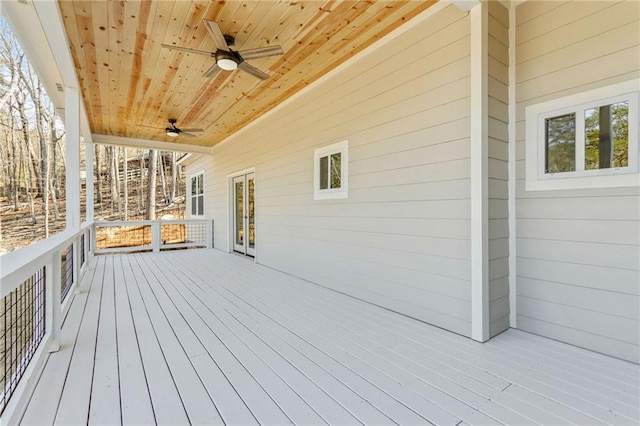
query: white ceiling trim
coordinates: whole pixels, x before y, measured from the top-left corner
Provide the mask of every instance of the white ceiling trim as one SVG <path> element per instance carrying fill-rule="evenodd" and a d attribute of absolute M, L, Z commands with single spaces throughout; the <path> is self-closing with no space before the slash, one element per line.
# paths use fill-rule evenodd
<path fill-rule="evenodd" d="M 91 135 L 93 143 L 120 146 L 124 146 L 133 148 L 150 149 L 155 149 L 165 151 L 171 151 L 211 155 L 212 153 L 212 147 L 193 145 L 186 143 L 175 143 L 142 139 L 115 136 L 99 134 L 93 134 Z"/>

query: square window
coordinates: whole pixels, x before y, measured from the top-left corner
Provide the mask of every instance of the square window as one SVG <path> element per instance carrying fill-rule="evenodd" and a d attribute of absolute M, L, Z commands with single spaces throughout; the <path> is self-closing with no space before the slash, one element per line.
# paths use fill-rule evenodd
<path fill-rule="evenodd" d="M 526 134 L 525 146 L 526 190 L 570 189 L 636 186 L 640 184 L 639 167 L 640 161 L 638 135 L 639 129 L 640 79 L 625 82 L 526 107 Z"/>
<path fill-rule="evenodd" d="M 327 199 L 348 198 L 348 178 L 347 174 L 348 156 L 348 140 L 317 149 L 314 151 L 314 199 Z"/>

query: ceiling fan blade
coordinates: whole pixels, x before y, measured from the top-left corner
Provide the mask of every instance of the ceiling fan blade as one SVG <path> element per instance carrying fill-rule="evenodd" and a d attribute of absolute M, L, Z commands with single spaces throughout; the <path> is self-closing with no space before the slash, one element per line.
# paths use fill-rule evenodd
<path fill-rule="evenodd" d="M 199 50 L 178 46 L 163 44 L 160 45 L 164 48 L 175 50 L 183 51 L 189 53 L 204 55 L 211 57 L 214 53 L 210 52 Z"/>
<path fill-rule="evenodd" d="M 203 20 L 205 25 L 217 48 L 221 50 L 230 51 L 230 48 L 229 48 L 222 32 L 220 28 L 216 22 L 204 19 L 206 20 Z"/>
<path fill-rule="evenodd" d="M 209 77 L 213 77 L 215 75 L 221 70 L 218 66 L 217 63 L 214 63 L 208 70 L 204 72 L 203 76 L 209 78 Z"/>
<path fill-rule="evenodd" d="M 191 138 L 195 138 L 196 136 L 196 135 L 183 131 L 181 131 L 180 134 L 181 135 Z"/>
<path fill-rule="evenodd" d="M 243 59 L 249 59 L 267 57 L 271 56 L 282 55 L 284 52 L 279 44 L 274 46 L 263 47 L 261 48 L 249 49 L 237 52 L 241 55 Z"/>
<path fill-rule="evenodd" d="M 269 78 L 269 75 L 258 69 L 252 66 L 245 61 L 242 61 L 238 66 L 240 69 L 262 80 L 265 80 Z"/>
<path fill-rule="evenodd" d="M 202 129 L 192 128 L 188 128 L 184 129 L 180 128 L 181 132 L 193 133 L 197 133 L 204 132 L 204 130 Z"/>

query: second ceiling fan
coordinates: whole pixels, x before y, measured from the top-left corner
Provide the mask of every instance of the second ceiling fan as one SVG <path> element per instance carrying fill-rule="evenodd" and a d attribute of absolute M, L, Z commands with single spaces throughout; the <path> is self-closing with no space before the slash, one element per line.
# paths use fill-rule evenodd
<path fill-rule="evenodd" d="M 161 47 L 197 54 L 209 56 L 213 57 L 217 61 L 204 74 L 205 77 L 212 77 L 222 70 L 232 71 L 238 68 L 260 79 L 265 80 L 269 78 L 269 75 L 246 62 L 247 59 L 259 58 L 280 55 L 284 53 L 281 46 L 277 45 L 259 48 L 237 51 L 232 50 L 229 46 L 235 43 L 234 37 L 228 35 L 224 35 L 216 22 L 204 19 L 203 21 L 209 33 L 215 44 L 216 48 L 216 52 L 211 52 L 165 44 Z"/>

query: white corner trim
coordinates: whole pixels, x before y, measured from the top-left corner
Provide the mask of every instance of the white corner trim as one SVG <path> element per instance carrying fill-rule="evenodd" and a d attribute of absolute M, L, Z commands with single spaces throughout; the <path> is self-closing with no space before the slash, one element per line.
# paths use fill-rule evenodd
<path fill-rule="evenodd" d="M 276 106 L 226 138 L 214 145 L 213 150 L 217 149 L 261 122 L 268 119 L 273 115 L 279 111 L 330 79 L 358 63 L 376 50 L 392 41 L 397 37 L 405 33 L 419 25 L 446 8 L 451 4 L 445 1 L 439 1 L 423 12 L 394 30 L 379 40 L 358 53 L 329 72 L 294 94 Z"/>
<path fill-rule="evenodd" d="M 489 286 L 488 261 L 488 141 L 488 5 L 484 1 L 479 6 L 470 10 L 470 41 L 471 76 L 470 115 L 471 199 L 471 337 L 475 340 L 482 342 L 489 339 Z"/>
<path fill-rule="evenodd" d="M 517 268 L 516 205 L 516 181 L 517 177 L 516 162 L 516 148 L 517 144 L 516 137 L 516 21 L 516 7 L 512 5 L 509 10 L 509 61 L 508 76 L 509 80 L 508 95 L 508 118 L 509 122 L 508 127 L 508 135 L 509 139 L 508 152 L 508 222 L 509 238 L 508 243 L 509 255 L 508 259 L 509 273 L 509 325 L 513 328 L 517 327 Z"/>
<path fill-rule="evenodd" d="M 127 137 L 121 137 L 98 134 L 92 134 L 91 136 L 94 143 L 148 149 L 156 149 L 166 151 L 173 151 L 199 154 L 212 155 L 212 150 L 210 147 L 194 145 L 182 143 L 174 143 L 144 139 L 131 138 Z"/>

